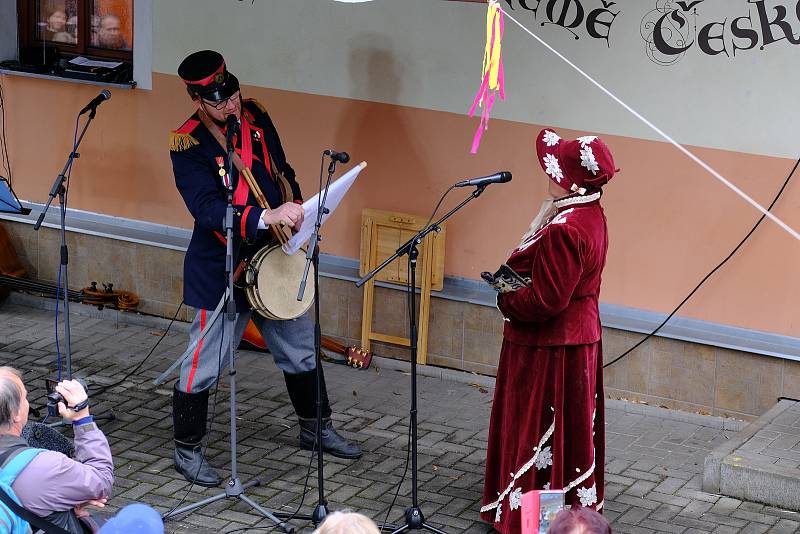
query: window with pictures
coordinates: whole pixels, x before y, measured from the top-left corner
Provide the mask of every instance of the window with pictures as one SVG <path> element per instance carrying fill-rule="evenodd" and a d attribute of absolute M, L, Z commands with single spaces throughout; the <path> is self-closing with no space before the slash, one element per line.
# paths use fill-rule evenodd
<path fill-rule="evenodd" d="M 18 0 L 20 45 L 24 47 L 42 47 L 46 45 L 58 48 L 62 55 L 84 55 L 125 60 L 131 61 L 133 46 L 133 8 L 134 0 Z"/>

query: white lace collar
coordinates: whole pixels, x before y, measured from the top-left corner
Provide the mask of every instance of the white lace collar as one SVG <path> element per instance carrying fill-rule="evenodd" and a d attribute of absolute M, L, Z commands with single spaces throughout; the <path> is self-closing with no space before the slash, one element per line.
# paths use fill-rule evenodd
<path fill-rule="evenodd" d="M 574 195 L 568 196 L 554 201 L 553 205 L 556 209 L 560 209 L 564 207 L 579 204 L 591 203 L 597 200 L 601 197 L 601 191 L 596 192 L 586 196 Z"/>
<path fill-rule="evenodd" d="M 558 199 L 553 202 L 550 214 L 544 223 L 532 234 L 523 240 L 515 251 L 520 252 L 526 249 L 536 242 L 542 234 L 542 231 L 558 218 L 563 209 L 569 206 L 591 203 L 597 200 L 601 197 L 601 192 L 599 191 L 586 196 L 574 195 Z M 568 212 L 573 210 L 566 210 Z"/>

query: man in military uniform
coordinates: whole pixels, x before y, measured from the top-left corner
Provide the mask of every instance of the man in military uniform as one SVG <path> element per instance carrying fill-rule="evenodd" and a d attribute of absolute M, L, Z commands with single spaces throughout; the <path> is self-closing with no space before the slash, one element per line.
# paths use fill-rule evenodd
<path fill-rule="evenodd" d="M 266 110 L 256 100 L 242 100 L 237 78 L 227 70 L 223 57 L 217 52 L 206 50 L 190 54 L 177 70 L 198 110 L 171 137 L 170 153 L 177 188 L 194 219 L 193 234 L 184 260 L 184 302 L 198 310 L 189 332 L 192 343 L 206 330 L 190 358 L 182 363 L 179 382 L 174 386 L 173 407 L 176 469 L 189 480 L 204 486 L 216 486 L 222 480 L 202 456 L 202 439 L 205 435 L 209 390 L 219 377 L 220 368 L 228 365 L 228 341 L 224 335 L 224 313 L 209 325 L 212 312 L 223 297 L 227 284 L 225 273 L 226 240 L 223 226 L 226 207 L 227 153 L 208 128 L 218 128 L 224 135 L 228 116 L 235 116 L 240 127 L 233 144 L 245 167 L 249 168 L 269 204 L 267 209 L 260 208 L 253 193 L 234 167 L 232 174 L 234 217 L 234 266 L 267 243 L 269 225 L 282 225 L 298 229 L 303 219 L 301 195 L 294 171 L 287 161 L 277 132 Z M 299 419 L 301 448 L 310 449 L 314 446 L 316 430 L 316 367 L 313 326 L 308 314 L 289 321 L 269 320 L 251 312 L 243 292 L 237 288 L 234 293 L 237 315 L 233 335 L 237 345 L 251 317 L 267 342 L 276 364 L 283 371 L 289 396 Z M 331 425 L 331 411 L 323 379 L 321 398 L 323 423 L 322 449 L 339 458 L 356 459 L 362 455 L 360 447 L 337 433 Z M 279 172 L 283 174 L 291 189 L 294 202 L 285 202 L 277 180 Z"/>

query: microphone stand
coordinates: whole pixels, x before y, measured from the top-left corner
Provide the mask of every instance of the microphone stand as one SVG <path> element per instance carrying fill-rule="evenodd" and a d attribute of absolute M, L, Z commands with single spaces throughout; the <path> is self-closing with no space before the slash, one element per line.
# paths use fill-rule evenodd
<path fill-rule="evenodd" d="M 80 135 L 74 143 L 72 149 L 62 170 L 55 179 L 50 191 L 48 199 L 34 227 L 34 231 L 39 231 L 48 210 L 56 195 L 58 194 L 60 210 L 60 253 L 59 278 L 63 277 L 63 295 L 66 362 L 66 374 L 68 380 L 72 379 L 71 335 L 68 290 L 68 249 L 66 241 L 66 233 L 65 224 L 66 214 L 67 190 L 65 184 L 70 173 L 75 159 L 79 158 L 78 148 L 82 141 L 90 124 L 96 115 L 96 106 L 90 110 L 88 118 L 84 125 Z M 59 371 L 59 380 L 61 379 Z"/>
<path fill-rule="evenodd" d="M 429 233 L 441 231 L 441 223 L 472 200 L 480 196 L 484 191 L 488 184 L 479 186 L 464 200 L 437 221 L 429 225 L 399 247 L 394 254 L 377 267 L 356 282 L 356 287 L 360 287 L 372 278 L 379 272 L 396 259 L 404 255 L 408 256 L 408 268 L 410 275 L 410 283 L 407 287 L 407 296 L 409 304 L 409 335 L 411 358 L 411 404 L 410 411 L 411 447 L 412 503 L 410 507 L 406 508 L 404 515 L 404 524 L 398 528 L 385 524 L 381 525 L 381 530 L 392 530 L 392 534 L 396 534 L 408 530 L 426 530 L 439 534 L 447 534 L 427 523 L 419 505 L 418 494 L 418 469 L 417 452 L 418 446 L 417 397 L 417 322 L 415 301 L 416 289 L 416 266 L 419 253 L 418 246 Z"/>
<path fill-rule="evenodd" d="M 302 519 L 311 520 L 315 527 L 321 523 L 329 513 L 324 493 L 324 469 L 322 441 L 322 406 L 321 402 L 322 386 L 321 338 L 319 284 L 319 243 L 322 239 L 320 233 L 323 216 L 329 212 L 325 205 L 329 189 L 336 166 L 336 160 L 332 158 L 328 168 L 328 174 L 324 189 L 322 190 L 313 232 L 310 238 L 308 248 L 306 252 L 306 263 L 302 279 L 298 291 L 297 300 L 301 301 L 304 295 L 310 268 L 313 263 L 314 271 L 313 275 L 315 319 L 314 334 L 316 377 L 316 436 L 313 451 L 317 453 L 318 487 L 318 502 L 311 516 L 305 515 L 293 515 L 281 513 L 277 513 L 277 517 L 292 517 Z"/>
<path fill-rule="evenodd" d="M 226 245 L 225 274 L 227 281 L 227 300 L 225 304 L 225 311 L 223 339 L 228 339 L 230 398 L 230 431 L 231 453 L 231 477 L 222 493 L 182 508 L 172 511 L 162 517 L 166 519 L 226 498 L 237 498 L 246 503 L 262 515 L 272 521 L 286 533 L 293 533 L 295 528 L 284 522 L 271 512 L 262 507 L 245 494 L 245 490 L 250 487 L 259 486 L 261 482 L 258 478 L 242 484 L 238 477 L 237 463 L 236 382 L 234 333 L 237 316 L 236 304 L 234 299 L 233 234 L 233 190 L 232 174 L 234 146 L 231 133 L 229 130 L 227 149 L 227 205 L 225 214 L 224 225 L 226 232 Z"/>

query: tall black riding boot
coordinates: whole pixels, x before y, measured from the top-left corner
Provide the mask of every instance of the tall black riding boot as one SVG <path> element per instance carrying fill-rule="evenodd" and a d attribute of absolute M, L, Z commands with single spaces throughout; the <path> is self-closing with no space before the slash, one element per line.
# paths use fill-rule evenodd
<path fill-rule="evenodd" d="M 302 449 L 313 450 L 316 440 L 316 370 L 295 374 L 284 373 L 288 393 L 297 414 L 300 426 L 300 445 Z M 363 455 L 360 446 L 337 433 L 332 424 L 331 417 L 331 411 L 324 379 L 324 374 L 322 374 L 321 393 L 322 439 L 322 448 L 325 452 L 337 457 L 345 459 L 357 459 Z"/>
<path fill-rule="evenodd" d="M 175 449 L 174 460 L 176 470 L 180 473 L 189 481 L 201 486 L 212 487 L 221 484 L 221 478 L 202 455 L 202 440 L 206 433 L 206 428 L 208 405 L 208 389 L 197 393 L 188 393 L 180 391 L 176 382 L 173 392 L 173 416 Z"/>

